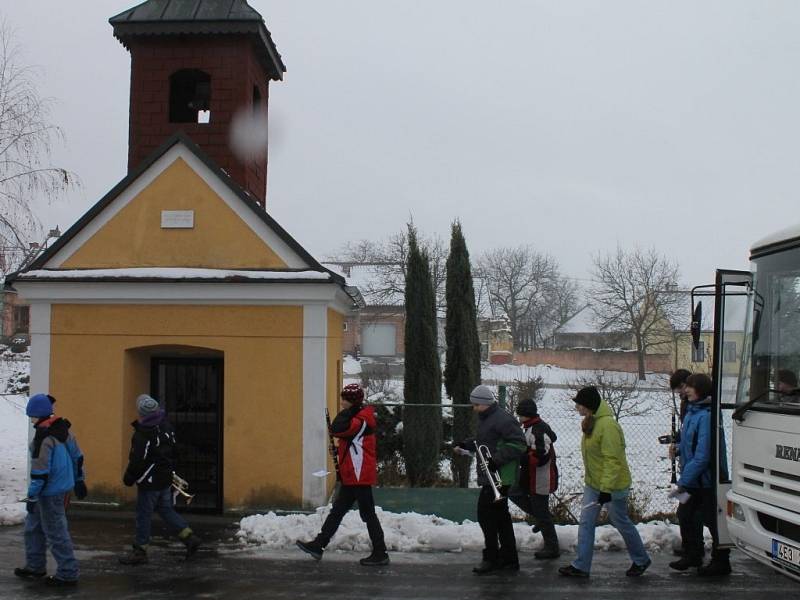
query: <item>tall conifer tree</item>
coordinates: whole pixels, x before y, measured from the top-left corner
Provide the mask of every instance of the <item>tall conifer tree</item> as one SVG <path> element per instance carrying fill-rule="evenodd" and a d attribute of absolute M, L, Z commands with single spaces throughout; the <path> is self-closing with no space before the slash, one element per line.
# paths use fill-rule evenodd
<path fill-rule="evenodd" d="M 403 427 L 403 455 L 410 484 L 417 487 L 431 485 L 437 479 L 442 435 L 442 410 L 435 406 L 414 406 L 421 404 L 441 404 L 441 372 L 437 344 L 437 324 L 436 305 L 428 255 L 419 248 L 415 227 L 409 223 L 409 246 L 405 292 L 406 321 L 405 326 L 405 365 Z"/>
<path fill-rule="evenodd" d="M 480 345 L 477 327 L 477 315 L 473 282 L 468 251 L 460 223 L 456 220 L 452 225 L 450 251 L 446 266 L 446 363 L 444 373 L 446 391 L 454 405 L 469 405 L 470 391 L 481 382 L 480 356 Z M 453 441 L 460 441 L 473 436 L 475 420 L 471 408 L 453 408 Z M 467 457 L 453 456 L 453 477 L 459 487 L 468 487 L 471 460 Z"/>

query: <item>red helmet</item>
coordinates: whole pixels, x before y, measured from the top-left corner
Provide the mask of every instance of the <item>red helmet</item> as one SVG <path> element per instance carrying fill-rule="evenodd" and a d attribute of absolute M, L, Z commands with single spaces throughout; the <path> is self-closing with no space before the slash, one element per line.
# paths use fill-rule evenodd
<path fill-rule="evenodd" d="M 343 389 L 341 393 L 341 398 L 346 401 L 354 405 L 361 404 L 364 400 L 364 394 L 363 390 L 359 384 L 348 384 Z"/>

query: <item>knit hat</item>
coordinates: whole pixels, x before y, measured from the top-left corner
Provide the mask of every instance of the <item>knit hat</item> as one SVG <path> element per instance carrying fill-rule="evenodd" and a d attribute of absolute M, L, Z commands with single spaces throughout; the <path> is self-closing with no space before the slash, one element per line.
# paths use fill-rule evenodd
<path fill-rule="evenodd" d="M 344 387 L 341 393 L 341 398 L 353 405 L 360 405 L 364 400 L 364 392 L 360 385 L 355 383 L 353 384 L 349 384 Z"/>
<path fill-rule="evenodd" d="M 579 390 L 573 400 L 575 403 L 583 406 L 589 409 L 593 412 L 597 411 L 601 402 L 601 397 L 596 387 L 594 386 L 588 386 Z"/>
<path fill-rule="evenodd" d="M 53 413 L 53 402 L 50 395 L 39 393 L 30 397 L 26 407 L 26 413 L 27 417 L 44 418 L 50 417 Z"/>
<path fill-rule="evenodd" d="M 479 385 L 473 389 L 470 395 L 470 403 L 477 405 L 492 405 L 496 400 L 495 396 L 491 389 L 483 385 Z"/>
<path fill-rule="evenodd" d="M 538 416 L 538 409 L 536 404 L 533 399 L 527 398 L 519 402 L 516 409 L 516 413 L 521 416 L 528 417 L 534 417 Z"/>
<path fill-rule="evenodd" d="M 138 415 L 141 417 L 145 417 L 158 411 L 160 407 L 159 402 L 147 394 L 138 395 L 136 402 Z"/>

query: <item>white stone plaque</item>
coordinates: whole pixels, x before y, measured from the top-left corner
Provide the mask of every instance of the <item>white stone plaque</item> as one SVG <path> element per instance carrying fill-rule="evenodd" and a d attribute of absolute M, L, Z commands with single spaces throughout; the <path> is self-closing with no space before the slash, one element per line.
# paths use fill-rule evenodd
<path fill-rule="evenodd" d="M 186 228 L 190 229 L 194 227 L 194 210 L 165 210 L 161 212 L 161 228 L 171 229 L 173 228 L 177 229 Z"/>

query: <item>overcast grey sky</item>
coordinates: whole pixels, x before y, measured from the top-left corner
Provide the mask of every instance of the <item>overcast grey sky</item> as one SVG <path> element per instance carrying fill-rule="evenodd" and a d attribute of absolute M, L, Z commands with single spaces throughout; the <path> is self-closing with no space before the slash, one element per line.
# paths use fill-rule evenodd
<path fill-rule="evenodd" d="M 774 230 L 800 222 L 798 148 L 800 141 L 800 3 L 792 0 L 629 0 L 490 1 L 454 0 L 248 0 L 264 17 L 288 68 L 285 81 L 272 84 L 270 94 L 270 154 L 268 211 L 313 254 L 323 257 L 349 239 L 379 239 L 401 228 L 411 214 L 421 230 L 448 235 L 451 219 L 461 218 L 473 254 L 493 246 L 530 243 L 558 258 L 566 275 L 587 278 L 592 253 L 621 245 L 652 245 L 681 263 L 687 284 L 711 281 L 715 267 L 744 268 L 750 243 Z M 42 67 L 42 94 L 57 98 L 54 119 L 66 131 L 67 147 L 55 149 L 55 160 L 80 174 L 83 189 L 41 211 L 45 226 L 68 226 L 125 175 L 128 117 L 129 55 L 113 37 L 107 18 L 136 4 L 136 0 L 5 1 L 0 11 L 16 32 L 29 61 Z"/>

